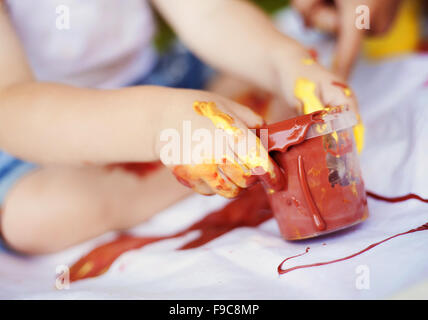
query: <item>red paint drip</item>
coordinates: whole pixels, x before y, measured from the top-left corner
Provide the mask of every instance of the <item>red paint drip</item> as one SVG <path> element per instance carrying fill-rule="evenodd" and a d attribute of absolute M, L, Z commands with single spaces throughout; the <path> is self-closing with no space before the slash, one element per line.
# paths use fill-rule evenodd
<path fill-rule="evenodd" d="M 428 199 L 425 199 L 421 197 L 418 195 L 411 193 L 403 196 L 397 197 L 387 197 L 376 194 L 370 191 L 367 191 L 367 196 L 374 198 L 374 199 L 384 201 L 393 203 L 405 201 L 412 199 L 415 199 L 425 203 L 428 203 Z"/>
<path fill-rule="evenodd" d="M 308 50 L 309 53 L 313 60 L 317 61 L 318 59 L 318 53 L 316 49 L 312 48 Z"/>
<path fill-rule="evenodd" d="M 349 89 L 348 85 L 345 84 L 340 82 L 334 81 L 332 81 L 332 85 L 339 87 L 343 89 Z"/>
<path fill-rule="evenodd" d="M 305 250 L 305 252 L 289 257 L 284 260 L 283 261 L 278 267 L 278 272 L 279 274 L 283 273 L 282 267 L 285 262 L 290 260 L 304 255 L 308 253 L 310 249 L 310 247 L 307 247 Z"/>
<path fill-rule="evenodd" d="M 148 174 L 153 172 L 158 169 L 163 165 L 160 161 L 156 161 L 156 162 L 134 163 L 120 163 L 110 164 L 106 166 L 106 169 L 111 170 L 117 169 L 121 169 L 130 173 L 134 174 L 139 177 L 141 178 L 147 175 Z"/>
<path fill-rule="evenodd" d="M 326 230 L 326 224 L 322 217 L 314 200 L 310 191 L 309 186 L 307 182 L 306 173 L 304 167 L 303 161 L 303 157 L 300 155 L 297 160 L 298 160 L 298 175 L 300 186 L 302 190 L 302 193 L 306 201 L 308 209 L 311 213 L 312 219 L 316 227 L 320 231 Z"/>
<path fill-rule="evenodd" d="M 293 256 L 286 259 L 278 266 L 278 273 L 283 274 L 288 273 L 295 270 L 314 267 L 327 265 L 351 259 L 377 246 L 394 238 L 408 234 L 416 232 L 428 230 L 428 223 L 427 223 L 419 227 L 402 233 L 400 233 L 370 245 L 364 249 L 358 252 L 343 258 L 338 259 L 329 261 L 297 266 L 290 268 L 286 269 L 282 269 L 282 267 L 286 261 L 290 260 L 290 259 L 298 257 L 307 253 L 308 251 L 308 247 L 305 252 L 299 255 Z"/>

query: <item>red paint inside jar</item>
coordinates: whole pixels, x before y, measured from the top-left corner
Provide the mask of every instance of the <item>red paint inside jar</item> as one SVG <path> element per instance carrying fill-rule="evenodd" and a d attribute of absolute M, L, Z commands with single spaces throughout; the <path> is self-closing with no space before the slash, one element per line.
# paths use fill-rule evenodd
<path fill-rule="evenodd" d="M 326 124 L 323 118 L 327 112 L 316 112 L 311 114 L 298 117 L 268 126 L 269 150 L 270 154 L 284 172 L 287 179 L 286 187 L 281 191 L 268 194 L 269 201 L 283 237 L 288 240 L 295 240 L 309 238 L 342 229 L 358 223 L 366 219 L 368 215 L 366 195 L 351 125 L 336 131 L 328 130 L 324 134 L 308 138 L 307 133 L 312 126 L 312 136 L 315 129 L 323 129 Z M 337 109 L 330 112 L 337 119 L 348 116 Z"/>

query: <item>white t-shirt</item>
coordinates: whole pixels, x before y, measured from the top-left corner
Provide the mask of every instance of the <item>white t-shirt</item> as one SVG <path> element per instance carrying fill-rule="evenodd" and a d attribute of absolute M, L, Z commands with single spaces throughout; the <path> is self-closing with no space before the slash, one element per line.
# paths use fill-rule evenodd
<path fill-rule="evenodd" d="M 150 6 L 146 0 L 6 0 L 6 5 L 13 24 L 23 45 L 32 68 L 38 80 L 59 82 L 79 86 L 103 88 L 113 88 L 128 84 L 147 74 L 153 66 L 156 60 L 156 53 L 151 44 L 155 26 Z"/>

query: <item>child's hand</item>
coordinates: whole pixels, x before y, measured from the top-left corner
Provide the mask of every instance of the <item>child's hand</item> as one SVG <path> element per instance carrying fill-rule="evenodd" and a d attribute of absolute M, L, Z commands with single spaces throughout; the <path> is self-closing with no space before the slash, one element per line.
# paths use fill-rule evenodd
<path fill-rule="evenodd" d="M 175 90 L 171 97 L 173 102 L 165 111 L 160 125 L 159 140 L 157 150 L 163 163 L 171 168 L 178 181 L 185 185 L 202 194 L 208 195 L 216 193 L 229 198 L 237 196 L 243 188 L 247 188 L 259 179 L 264 183 L 271 192 L 281 189 L 283 181 L 281 171 L 270 158 L 254 132 L 247 129 L 260 127 L 263 123 L 263 119 L 249 109 L 223 97 L 208 92 L 189 90 Z"/>
<path fill-rule="evenodd" d="M 364 127 L 359 116 L 357 100 L 353 92 L 341 78 L 324 68 L 316 62 L 316 53 L 312 52 L 296 47 L 296 50 L 288 50 L 278 51 L 273 57 L 273 62 L 278 74 L 279 82 L 277 90 L 285 97 L 287 103 L 291 106 L 297 107 L 299 112 L 306 114 L 325 108 L 323 107 L 348 106 L 357 114 L 358 123 L 354 128 L 355 139 L 358 151 L 361 152 L 364 145 Z"/>
<path fill-rule="evenodd" d="M 375 36 L 383 34 L 389 30 L 393 23 L 400 4 L 402 0 L 334 0 L 333 5 L 330 1 L 322 0 L 293 0 L 292 4 L 302 15 L 307 25 L 312 26 L 321 30 L 338 34 L 338 40 L 335 63 L 334 67 L 336 72 L 343 77 L 347 78 L 351 70 L 360 48 L 361 39 L 365 33 Z M 355 24 L 357 17 L 356 8 L 362 5 L 369 7 L 369 13 L 370 25 L 368 30 L 355 28 Z"/>
<path fill-rule="evenodd" d="M 333 106 L 347 105 L 358 114 L 358 107 L 356 98 L 352 91 L 342 79 L 317 63 L 316 58 L 316 53 L 310 51 L 303 48 L 296 48 L 292 50 L 285 48 L 276 52 L 272 58 L 274 67 L 277 73 L 278 84 L 276 91 L 284 96 L 288 106 L 297 107 L 300 113 L 308 113 L 324 108 L 322 107 Z"/>

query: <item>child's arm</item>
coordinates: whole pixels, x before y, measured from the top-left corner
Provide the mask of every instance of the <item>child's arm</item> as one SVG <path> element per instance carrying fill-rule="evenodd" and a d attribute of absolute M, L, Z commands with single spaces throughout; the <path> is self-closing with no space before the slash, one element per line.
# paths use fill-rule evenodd
<path fill-rule="evenodd" d="M 153 143 L 156 125 L 159 120 L 159 110 L 166 104 L 167 96 L 161 92 L 162 88 L 135 88 L 107 91 L 76 88 L 59 84 L 39 83 L 34 79 L 18 40 L 0 1 L 0 37 L 2 45 L 0 52 L 0 148 L 30 161 L 45 162 L 81 163 L 85 161 L 94 162 L 125 161 L 137 160 L 142 161 L 155 160 L 155 156 Z"/>
<path fill-rule="evenodd" d="M 142 162 L 160 159 L 162 145 L 159 138 L 162 131 L 174 129 L 184 139 L 183 121 L 190 121 L 193 130 L 202 128 L 214 137 L 219 120 L 226 121 L 239 145 L 246 146 L 246 140 L 255 134 L 246 128 L 259 126 L 263 123 L 263 119 L 250 110 L 230 100 L 215 94 L 203 91 L 164 88 L 147 86 L 113 90 L 98 90 L 77 88 L 65 85 L 37 82 L 32 76 L 22 50 L 4 11 L 0 15 L 0 38 L 5 49 L 0 56 L 0 149 L 27 160 L 44 164 L 56 163 L 63 164 L 80 164 L 89 163 L 100 164 L 114 162 Z M 175 174 L 178 178 L 196 191 L 207 194 L 218 193 L 227 196 L 235 196 L 249 182 L 245 179 L 252 175 L 239 168 L 226 164 L 224 175 L 231 179 L 223 179 L 216 164 L 204 165 L 212 158 L 207 158 L 197 167 L 183 163 Z M 258 169 L 258 160 L 262 161 L 264 173 L 269 173 L 267 178 L 279 179 L 278 170 L 262 147 L 263 159 L 253 154 L 245 153 L 252 151 L 232 150 L 237 152 L 248 169 Z M 195 101 L 209 101 L 215 103 L 209 104 L 200 103 L 194 107 Z M 173 167 L 178 163 L 169 163 L 164 164 Z"/>
<path fill-rule="evenodd" d="M 309 25 L 324 31 L 338 34 L 337 43 L 335 65 L 334 63 L 335 72 L 345 78 L 349 77 L 354 63 L 358 55 L 363 37 L 366 33 L 372 36 L 383 36 L 392 27 L 401 4 L 402 0 L 336 0 L 332 3 L 324 0 L 315 0 L 311 1 L 301 0 L 293 0 L 292 4 L 302 15 L 305 22 Z M 362 21 L 370 26 L 368 30 L 363 28 L 359 29 L 355 26 L 357 21 L 361 22 L 362 12 L 356 9 L 363 6 L 369 9 L 368 14 L 368 22 L 366 18 Z"/>
<path fill-rule="evenodd" d="M 0 37 L 3 48 L 0 53 L 0 148 L 27 160 L 42 163 L 65 163 L 139 161 L 158 160 L 154 144 L 164 112 L 173 104 L 187 103 L 190 110 L 195 99 L 199 98 L 204 100 L 203 94 L 190 91 L 169 89 L 157 87 L 138 87 L 115 90 L 99 90 L 78 88 L 58 84 L 37 82 L 33 77 L 19 42 L 4 10 L 0 10 Z"/>
<path fill-rule="evenodd" d="M 231 72 L 264 88 L 271 90 L 275 87 L 275 81 L 277 77 L 271 58 L 280 55 L 286 60 L 288 55 L 299 54 L 305 54 L 303 47 L 295 41 L 281 34 L 273 25 L 270 18 L 255 6 L 244 0 L 211 0 L 207 1 L 191 0 L 178 1 L 160 0 L 152 0 L 155 5 L 190 48 L 211 64 L 227 72 Z"/>
<path fill-rule="evenodd" d="M 0 148 L 26 160 L 41 163 L 60 163 L 71 164 L 137 161 L 152 161 L 158 159 L 154 145 L 162 108 L 168 104 L 172 93 L 163 88 L 153 87 L 143 87 L 103 91 L 75 88 L 63 85 L 33 82 L 29 81 L 0 88 Z"/>
<path fill-rule="evenodd" d="M 303 104 L 295 96 L 295 87 L 298 79 L 303 78 L 310 80 L 316 88 L 315 92 L 324 105 L 348 105 L 357 111 L 357 103 L 354 96 L 344 94 L 342 89 L 331 84 L 344 81 L 312 60 L 311 56 L 303 46 L 278 31 L 267 16 L 255 6 L 244 0 L 211 0 L 207 1 L 193 0 L 172 1 L 166 0 L 152 0 L 157 7 L 190 48 L 212 65 L 250 81 L 259 86 L 283 96 L 288 105 L 295 107 Z"/>

